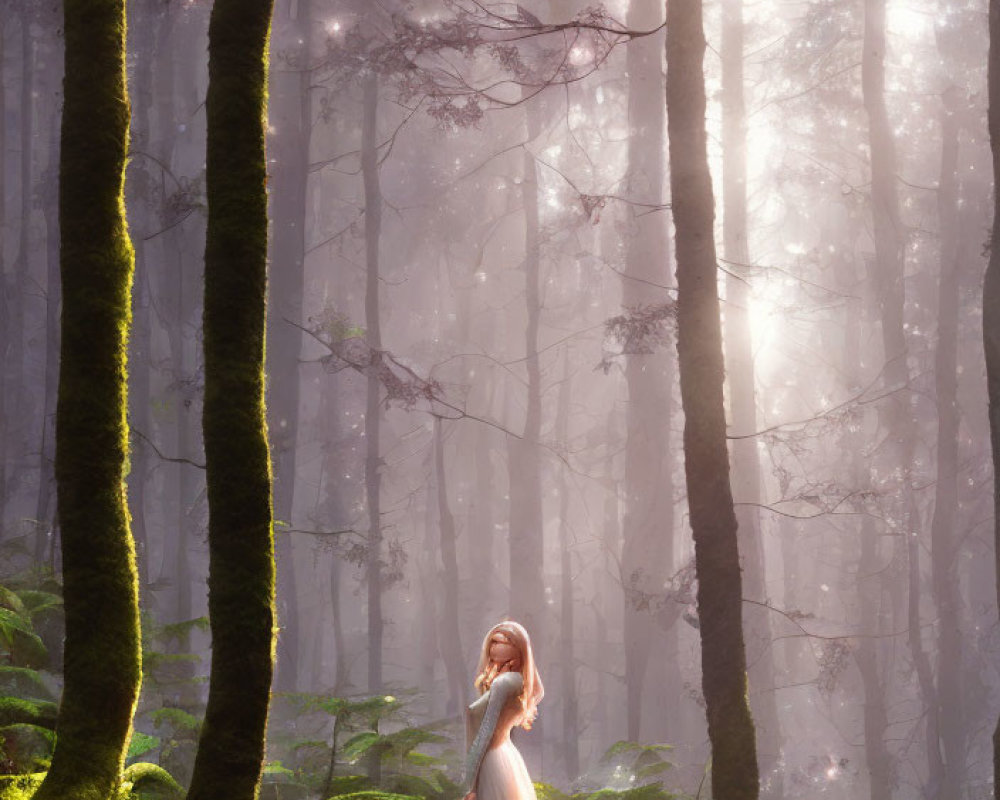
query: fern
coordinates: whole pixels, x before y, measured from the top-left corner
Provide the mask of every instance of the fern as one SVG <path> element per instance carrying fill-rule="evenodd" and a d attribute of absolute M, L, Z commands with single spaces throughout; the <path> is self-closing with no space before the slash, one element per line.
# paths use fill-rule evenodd
<path fill-rule="evenodd" d="M 158 632 L 154 633 L 154 637 L 160 638 L 164 640 L 179 639 L 190 634 L 194 630 L 205 632 L 209 631 L 209 621 L 207 617 L 203 616 L 181 622 L 163 625 Z"/>
<path fill-rule="evenodd" d="M 26 667 L 0 666 L 0 695 L 42 700 L 53 701 L 55 697 L 38 671 Z"/>
<path fill-rule="evenodd" d="M 36 615 L 51 609 L 62 608 L 63 602 L 61 595 L 46 591 L 30 589 L 25 589 L 17 593 L 23 605 L 26 615 L 32 618 Z"/>

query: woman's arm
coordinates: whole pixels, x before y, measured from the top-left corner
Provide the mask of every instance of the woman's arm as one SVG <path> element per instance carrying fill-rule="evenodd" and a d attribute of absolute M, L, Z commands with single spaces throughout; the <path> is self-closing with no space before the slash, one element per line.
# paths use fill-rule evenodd
<path fill-rule="evenodd" d="M 519 672 L 503 673 L 494 680 L 488 693 L 480 698 L 480 702 L 488 697 L 487 706 L 482 722 L 468 752 L 466 762 L 466 785 L 468 791 L 475 791 L 479 768 L 486 750 L 493 738 L 504 706 L 511 695 L 520 692 L 523 687 L 523 678 Z"/>
<path fill-rule="evenodd" d="M 490 697 L 489 690 L 468 706 L 465 716 L 466 728 L 466 749 L 467 753 L 471 750 L 477 730 L 475 723 L 476 718 L 481 719 Z"/>

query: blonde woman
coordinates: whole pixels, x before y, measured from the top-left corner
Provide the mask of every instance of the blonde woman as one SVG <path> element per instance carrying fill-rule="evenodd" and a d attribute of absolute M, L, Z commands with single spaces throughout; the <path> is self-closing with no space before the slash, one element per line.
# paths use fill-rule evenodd
<path fill-rule="evenodd" d="M 535 663 L 529 636 L 523 626 L 514 621 L 505 621 L 494 626 L 485 636 L 476 672 L 475 686 L 480 693 L 480 698 L 471 704 L 466 713 L 468 753 L 466 763 L 467 794 L 465 800 L 536 800 L 535 791 L 521 755 L 510 739 L 511 729 L 519 725 L 528 731 L 537 714 L 537 704 L 542 699 L 544 691 Z"/>

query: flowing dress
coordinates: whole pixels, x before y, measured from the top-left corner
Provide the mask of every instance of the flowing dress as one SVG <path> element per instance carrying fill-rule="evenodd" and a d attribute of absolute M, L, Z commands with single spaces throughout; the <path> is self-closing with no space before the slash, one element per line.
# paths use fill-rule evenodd
<path fill-rule="evenodd" d="M 476 792 L 477 800 L 536 800 L 536 794 L 522 757 L 510 738 L 510 730 L 520 722 L 523 714 L 519 696 L 523 688 L 523 676 L 517 672 L 504 672 L 495 678 L 489 690 L 469 706 L 467 713 L 467 735 L 470 740 L 466 767 L 467 789 Z"/>

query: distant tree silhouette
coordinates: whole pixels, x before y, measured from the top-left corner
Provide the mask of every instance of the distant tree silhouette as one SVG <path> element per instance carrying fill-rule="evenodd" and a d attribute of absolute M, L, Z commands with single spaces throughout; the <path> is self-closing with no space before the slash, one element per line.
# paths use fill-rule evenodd
<path fill-rule="evenodd" d="M 1000 0 L 989 0 L 989 31 L 990 41 L 988 61 L 989 132 L 993 158 L 994 193 L 994 216 L 989 257 L 983 288 L 983 330 L 989 406 L 989 415 L 994 473 L 994 505 L 1000 509 L 1000 249 L 995 245 L 1000 239 L 1000 180 Z M 998 720 L 993 739 L 994 797 L 1000 800 L 1000 720 Z M 1000 554 L 1000 516 L 994 516 L 994 539 Z M 1000 556 L 997 558 L 997 599 L 1000 608 Z"/>
<path fill-rule="evenodd" d="M 705 112 L 706 104 L 703 67 L 705 45 L 701 0 L 667 4 L 667 106 L 672 206 L 676 233 L 678 352 L 682 404 L 685 416 L 684 439 L 685 468 L 690 516 L 695 546 L 704 695 L 712 753 L 712 796 L 729 800 L 757 800 L 759 787 L 754 728 L 747 699 L 746 665 L 742 621 L 742 586 L 737 539 L 737 526 L 730 485 L 723 392 L 724 370 L 713 224 L 714 202 L 706 148 Z"/>
<path fill-rule="evenodd" d="M 209 511 L 209 610 L 213 647 L 209 697 L 188 797 L 192 800 L 217 799 L 250 800 L 257 795 L 264 754 L 264 736 L 273 665 L 275 581 L 270 465 L 265 420 L 264 375 L 267 263 L 267 208 L 264 119 L 266 97 L 267 47 L 273 0 L 216 0 L 209 27 L 209 86 L 206 103 L 208 133 L 206 170 L 208 218 L 205 264 L 204 333 L 205 389 L 203 420 Z"/>
<path fill-rule="evenodd" d="M 123 185 L 129 115 L 125 68 L 125 0 L 67 0 L 64 6 L 65 72 L 60 171 L 61 275 L 63 295 L 61 353 L 57 409 L 56 476 L 62 545 L 66 632 L 63 694 L 58 723 L 58 740 L 50 770 L 36 797 L 106 800 L 119 781 L 141 678 L 137 574 L 124 487 L 128 445 L 126 417 L 126 341 L 131 320 L 130 297 L 134 260 L 124 213 Z"/>

